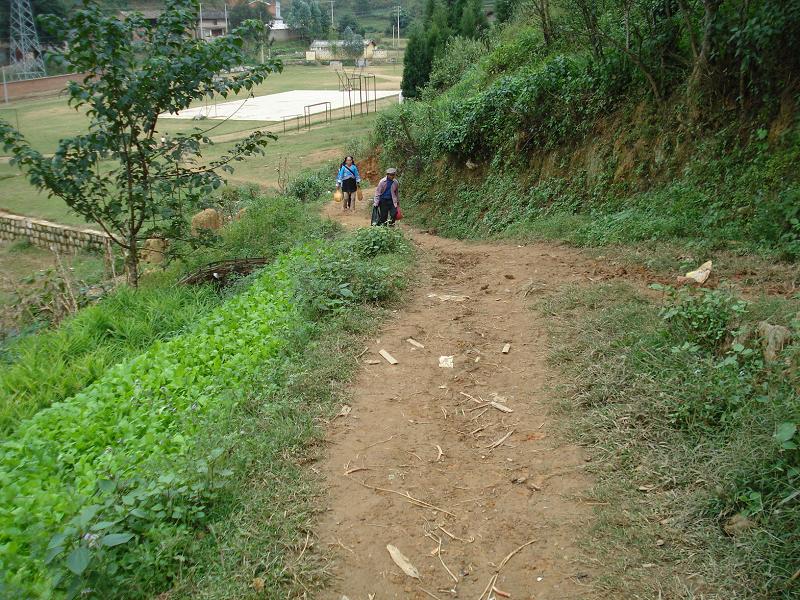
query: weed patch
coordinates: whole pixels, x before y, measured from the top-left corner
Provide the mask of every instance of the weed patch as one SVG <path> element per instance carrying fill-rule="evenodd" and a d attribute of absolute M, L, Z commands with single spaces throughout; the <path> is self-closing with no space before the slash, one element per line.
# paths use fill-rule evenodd
<path fill-rule="evenodd" d="M 652 302 L 626 284 L 613 284 L 568 290 L 542 307 L 552 316 L 553 333 L 566 343 L 554 352 L 553 359 L 577 379 L 565 396 L 564 408 L 575 425 L 573 435 L 593 450 L 601 482 L 596 494 L 609 505 L 601 509 L 593 540 L 604 540 L 610 575 L 599 584 L 622 596 L 656 593 L 681 597 L 702 594 L 710 598 L 796 598 L 800 520 L 797 492 L 800 485 L 800 454 L 797 449 L 796 427 L 800 417 L 798 324 L 793 317 L 799 307 L 797 301 L 759 300 L 746 304 L 720 291 L 666 292 L 661 303 Z M 760 319 L 793 327 L 794 339 L 774 363 L 764 363 L 761 342 L 752 332 Z M 619 544 L 629 550 L 622 556 L 615 551 Z"/>

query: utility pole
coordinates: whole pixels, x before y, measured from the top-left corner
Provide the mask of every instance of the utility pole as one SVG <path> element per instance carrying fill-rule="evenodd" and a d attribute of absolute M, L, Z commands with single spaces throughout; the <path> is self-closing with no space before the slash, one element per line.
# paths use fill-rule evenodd
<path fill-rule="evenodd" d="M 395 7 L 397 12 L 397 48 L 399 49 L 400 30 L 400 26 L 401 6 L 399 5 Z"/>
<path fill-rule="evenodd" d="M 335 29 L 334 14 L 334 6 L 335 0 L 329 0 L 331 7 L 331 27 Z"/>
<path fill-rule="evenodd" d="M 32 79 L 46 76 L 43 54 L 36 29 L 30 0 L 11 0 L 10 27 L 11 32 L 10 47 L 10 62 L 15 72 L 11 76 L 20 79 Z"/>
<path fill-rule="evenodd" d="M 202 3 L 200 3 L 199 6 L 199 36 L 202 41 L 204 39 L 203 30 L 203 20 Z"/>

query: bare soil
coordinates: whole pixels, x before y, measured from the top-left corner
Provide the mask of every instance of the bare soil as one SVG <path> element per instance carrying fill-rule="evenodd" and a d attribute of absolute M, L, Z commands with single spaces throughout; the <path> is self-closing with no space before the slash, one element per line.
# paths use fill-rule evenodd
<path fill-rule="evenodd" d="M 566 442 L 557 430 L 554 412 L 559 375 L 547 362 L 548 344 L 544 317 L 532 308 L 533 301 L 571 282 L 591 280 L 599 265 L 575 250 L 550 244 L 511 245 L 461 242 L 406 229 L 419 252 L 419 270 L 405 303 L 372 341 L 359 360 L 364 365 L 353 388 L 351 412 L 333 420 L 328 433 L 329 452 L 317 468 L 326 479 L 328 507 L 316 531 L 321 544 L 330 550 L 333 581 L 321 598 L 357 600 L 399 598 L 479 598 L 556 599 L 592 597 L 595 566 L 580 545 L 593 518 L 588 456 L 582 449 Z M 331 204 L 325 212 L 350 227 L 369 225 L 365 212 L 342 214 L 340 206 Z M 407 576 L 393 561 L 386 547 L 395 545 L 420 573 L 420 580 Z M 392 366 L 378 354 L 384 349 L 400 362 Z M 440 356 L 453 356 L 453 368 L 440 367 Z M 406 341 L 410 338 L 425 346 L 421 349 Z M 486 588 L 495 577 L 495 593 Z"/>

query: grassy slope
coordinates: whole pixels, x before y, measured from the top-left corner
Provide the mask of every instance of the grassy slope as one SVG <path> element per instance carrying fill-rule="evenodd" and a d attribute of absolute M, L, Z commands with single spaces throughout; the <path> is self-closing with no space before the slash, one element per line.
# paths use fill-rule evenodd
<path fill-rule="evenodd" d="M 593 495 L 601 502 L 593 529 L 586 541 L 607 560 L 597 585 L 613 596 L 728 599 L 741 598 L 796 598 L 800 591 L 794 575 L 800 560 L 800 516 L 791 501 L 800 461 L 796 451 L 782 449 L 774 437 L 778 424 L 798 418 L 797 391 L 800 374 L 800 342 L 786 348 L 779 362 L 762 366 L 759 340 L 745 341 L 744 355 L 727 346 L 713 350 L 687 348 L 695 330 L 683 323 L 670 325 L 659 316 L 659 306 L 675 306 L 668 298 L 657 300 L 627 282 L 573 287 L 540 304 L 548 316 L 554 341 L 551 360 L 571 376 L 572 382 L 564 392 L 565 432 L 593 450 L 593 468 L 600 482 Z M 753 300 L 745 314 L 720 328 L 728 335 L 742 327 L 753 327 L 759 320 L 790 326 L 800 302 L 764 297 Z M 725 312 L 710 304 L 707 316 Z M 796 341 L 800 323 L 794 325 Z"/>

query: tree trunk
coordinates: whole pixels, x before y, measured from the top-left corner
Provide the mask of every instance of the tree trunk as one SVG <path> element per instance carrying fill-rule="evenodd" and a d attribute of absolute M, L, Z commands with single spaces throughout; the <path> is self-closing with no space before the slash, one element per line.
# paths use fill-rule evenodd
<path fill-rule="evenodd" d="M 138 249 L 135 238 L 129 241 L 129 246 L 126 250 L 125 256 L 126 276 L 127 283 L 134 288 L 138 288 L 139 278 L 138 268 L 139 262 Z"/>
<path fill-rule="evenodd" d="M 689 106 L 689 115 L 692 120 L 697 120 L 700 115 L 701 96 L 703 80 L 708 75 L 709 58 L 711 51 L 711 45 L 713 29 L 713 23 L 722 0 L 704 0 L 704 17 L 703 36 L 699 52 L 694 62 L 693 69 L 687 85 L 687 94 Z"/>
<path fill-rule="evenodd" d="M 537 0 L 535 4 L 541 23 L 544 40 L 546 46 L 550 46 L 554 40 L 554 33 L 552 27 L 552 22 L 550 17 L 549 4 L 549 0 Z"/>

